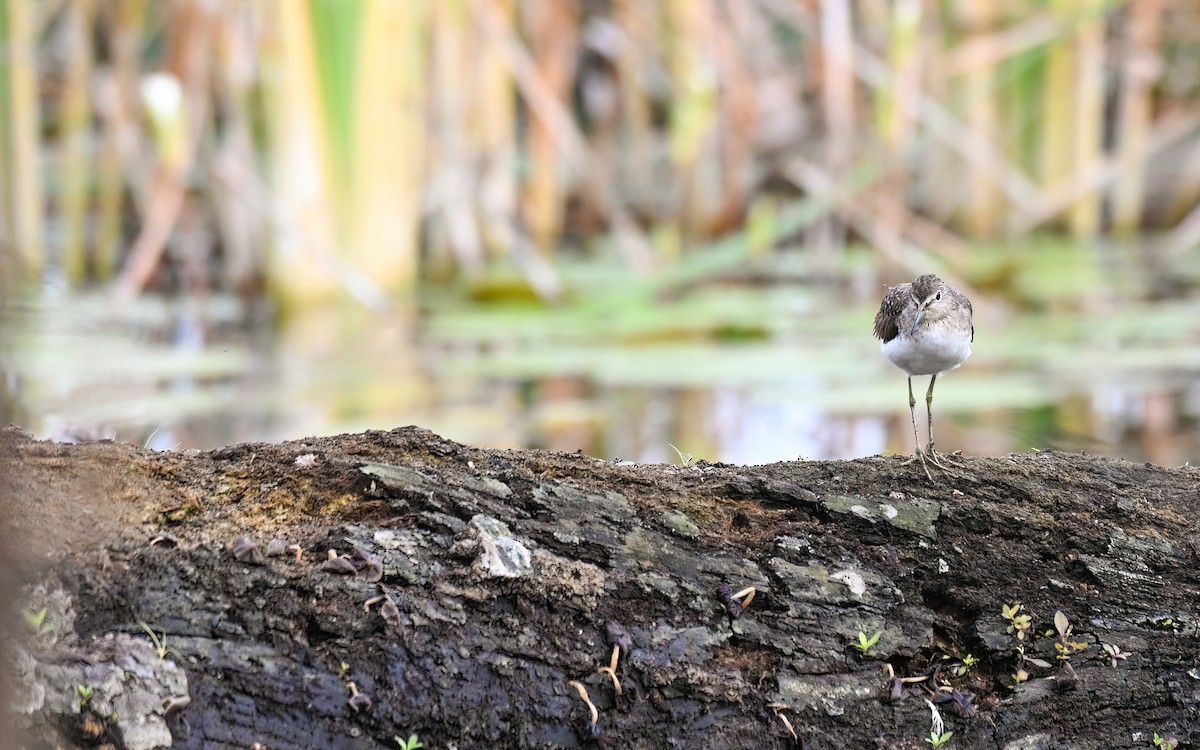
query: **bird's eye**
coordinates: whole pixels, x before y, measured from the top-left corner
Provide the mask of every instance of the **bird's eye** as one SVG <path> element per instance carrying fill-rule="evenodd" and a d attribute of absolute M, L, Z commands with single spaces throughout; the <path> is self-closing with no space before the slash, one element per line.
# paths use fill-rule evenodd
<path fill-rule="evenodd" d="M 942 293 L 943 292 L 939 291 L 935 294 L 935 300 L 940 301 L 942 298 Z"/>

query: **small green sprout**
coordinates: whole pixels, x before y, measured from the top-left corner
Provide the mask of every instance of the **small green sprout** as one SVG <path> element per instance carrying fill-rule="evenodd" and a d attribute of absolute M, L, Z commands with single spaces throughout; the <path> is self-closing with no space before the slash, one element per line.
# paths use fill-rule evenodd
<path fill-rule="evenodd" d="M 868 637 L 861 629 L 858 633 L 858 642 L 850 644 L 855 648 L 858 649 L 863 656 L 866 656 L 871 648 L 877 644 L 882 635 L 881 631 L 876 631 L 872 636 Z"/>
<path fill-rule="evenodd" d="M 87 704 L 93 696 L 94 690 L 94 686 L 90 685 L 77 684 L 76 687 L 77 694 L 79 695 L 81 707 Z"/>
<path fill-rule="evenodd" d="M 1109 658 L 1114 669 L 1117 668 L 1117 660 L 1125 660 L 1128 658 L 1128 654 L 1124 653 L 1116 644 L 1102 643 L 1102 647 L 1105 653 Z"/>
<path fill-rule="evenodd" d="M 961 661 L 952 667 L 952 672 L 955 676 L 960 677 L 964 676 L 970 673 L 974 666 L 978 663 L 978 659 L 971 654 L 967 654 Z"/>
<path fill-rule="evenodd" d="M 338 678 L 343 678 L 350 669 L 350 665 L 342 660 L 339 664 Z"/>
<path fill-rule="evenodd" d="M 676 453 L 682 466 L 691 466 L 696 460 L 694 455 L 690 453 L 681 450 L 673 444 L 667 443 Z"/>
<path fill-rule="evenodd" d="M 1079 642 L 1069 642 L 1065 643 L 1055 643 L 1055 649 L 1057 653 L 1056 658 L 1059 660 L 1069 660 L 1072 655 L 1081 651 L 1087 648 L 1088 644 Z"/>
<path fill-rule="evenodd" d="M 1016 684 L 1020 684 L 1028 680 L 1029 674 L 1024 668 L 1018 668 L 1016 672 L 1011 675 L 1012 678 Z"/>
<path fill-rule="evenodd" d="M 32 628 L 36 635 L 40 636 L 49 630 L 50 626 L 46 619 L 48 608 L 43 607 L 39 610 L 35 611 L 31 609 L 26 609 L 22 611 L 23 620 Z"/>
<path fill-rule="evenodd" d="M 165 659 L 167 655 L 172 655 L 182 661 L 184 657 L 175 649 L 168 646 L 168 637 L 165 630 L 158 634 L 145 622 L 139 619 L 136 621 L 148 635 L 153 643 L 157 655 L 160 661 Z"/>
<path fill-rule="evenodd" d="M 939 748 L 949 742 L 953 735 L 953 731 L 947 731 L 940 734 L 935 732 L 931 732 L 929 737 L 924 741 L 932 745 L 933 748 Z"/>
<path fill-rule="evenodd" d="M 424 747 L 417 734 L 411 734 L 406 740 L 399 736 L 394 736 L 393 738 L 401 750 L 416 750 Z"/>
<path fill-rule="evenodd" d="M 1064 612 L 1056 611 L 1054 618 L 1055 629 L 1059 637 L 1059 642 L 1054 644 L 1058 660 L 1069 660 L 1072 655 L 1082 651 L 1088 647 L 1086 643 L 1071 641 L 1072 627 Z"/>
<path fill-rule="evenodd" d="M 1164 630 L 1175 630 L 1175 624 L 1174 620 L 1170 617 L 1163 617 L 1157 621 L 1157 625 Z"/>
<path fill-rule="evenodd" d="M 1156 748 L 1162 748 L 1162 750 L 1175 750 L 1178 743 L 1176 739 L 1160 736 L 1156 731 L 1153 736 L 1153 743 Z"/>
<path fill-rule="evenodd" d="M 1002 605 L 1002 617 L 1010 621 L 1007 631 L 1010 634 L 1015 634 L 1018 640 L 1023 640 L 1031 625 L 1031 616 L 1027 614 L 1019 614 L 1023 606 L 1019 603 L 1012 605 Z"/>
<path fill-rule="evenodd" d="M 1026 655 L 1024 645 L 1019 645 L 1016 650 L 1017 656 L 1017 667 L 1021 668 L 1023 664 L 1028 663 L 1043 669 L 1052 669 L 1052 664 L 1042 659 Z M 1024 678 L 1028 678 L 1027 672 Z"/>

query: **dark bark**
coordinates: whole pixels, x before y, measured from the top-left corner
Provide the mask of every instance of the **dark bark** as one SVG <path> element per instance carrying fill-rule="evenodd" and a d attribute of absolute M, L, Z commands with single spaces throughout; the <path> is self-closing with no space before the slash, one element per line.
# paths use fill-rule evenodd
<path fill-rule="evenodd" d="M 961 460 L 929 482 L 919 465 L 881 456 L 846 462 L 791 462 L 758 467 L 621 465 L 578 455 L 473 449 L 411 428 L 180 455 L 107 442 L 67 446 L 38 442 L 10 429 L 0 439 L 18 611 L 48 609 L 40 636 L 17 615 L 6 650 L 18 747 L 81 746 L 215 748 L 380 748 L 415 733 L 430 747 L 929 748 L 932 696 L 952 736 L 946 748 L 1150 748 L 1155 731 L 1189 748 L 1200 742 L 1200 489 L 1197 472 L 1056 452 Z M 1019 602 L 1031 620 L 1024 640 L 1008 632 L 1003 608 Z M 605 672 L 616 642 L 621 697 Z M 745 611 L 730 594 L 751 585 L 757 593 Z M 1062 611 L 1073 631 L 1064 639 L 1055 633 L 1055 612 Z M 583 684 L 598 709 L 598 724 L 573 685 Z M 863 656 L 853 645 L 860 635 L 881 637 Z M 146 629 L 166 636 L 161 658 Z"/>

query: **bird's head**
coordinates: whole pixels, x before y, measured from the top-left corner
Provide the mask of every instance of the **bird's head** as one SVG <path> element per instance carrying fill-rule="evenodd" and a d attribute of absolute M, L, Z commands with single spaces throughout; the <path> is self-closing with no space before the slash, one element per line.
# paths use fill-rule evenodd
<path fill-rule="evenodd" d="M 912 284 L 912 294 L 917 304 L 917 309 L 909 334 L 915 333 L 922 321 L 936 321 L 944 317 L 948 306 L 944 302 L 947 287 L 939 277 L 933 274 L 928 274 L 918 277 Z"/>

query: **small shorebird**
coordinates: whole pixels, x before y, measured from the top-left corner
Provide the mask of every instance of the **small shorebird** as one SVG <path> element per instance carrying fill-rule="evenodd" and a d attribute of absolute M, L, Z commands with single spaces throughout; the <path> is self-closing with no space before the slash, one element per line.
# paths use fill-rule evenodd
<path fill-rule="evenodd" d="M 958 367 L 970 356 L 974 333 L 971 304 L 968 298 L 932 274 L 925 274 L 911 282 L 892 287 L 884 297 L 874 322 L 874 336 L 881 340 L 881 351 L 894 364 L 908 374 L 909 403 L 916 449 L 914 459 L 920 459 L 927 475 L 926 456 L 936 465 L 944 469 L 934 449 L 932 426 L 932 403 L 934 387 L 939 374 Z M 920 446 L 915 415 L 915 401 L 912 388 L 912 376 L 932 375 L 926 397 L 928 424 L 928 439 L 924 452 Z"/>

